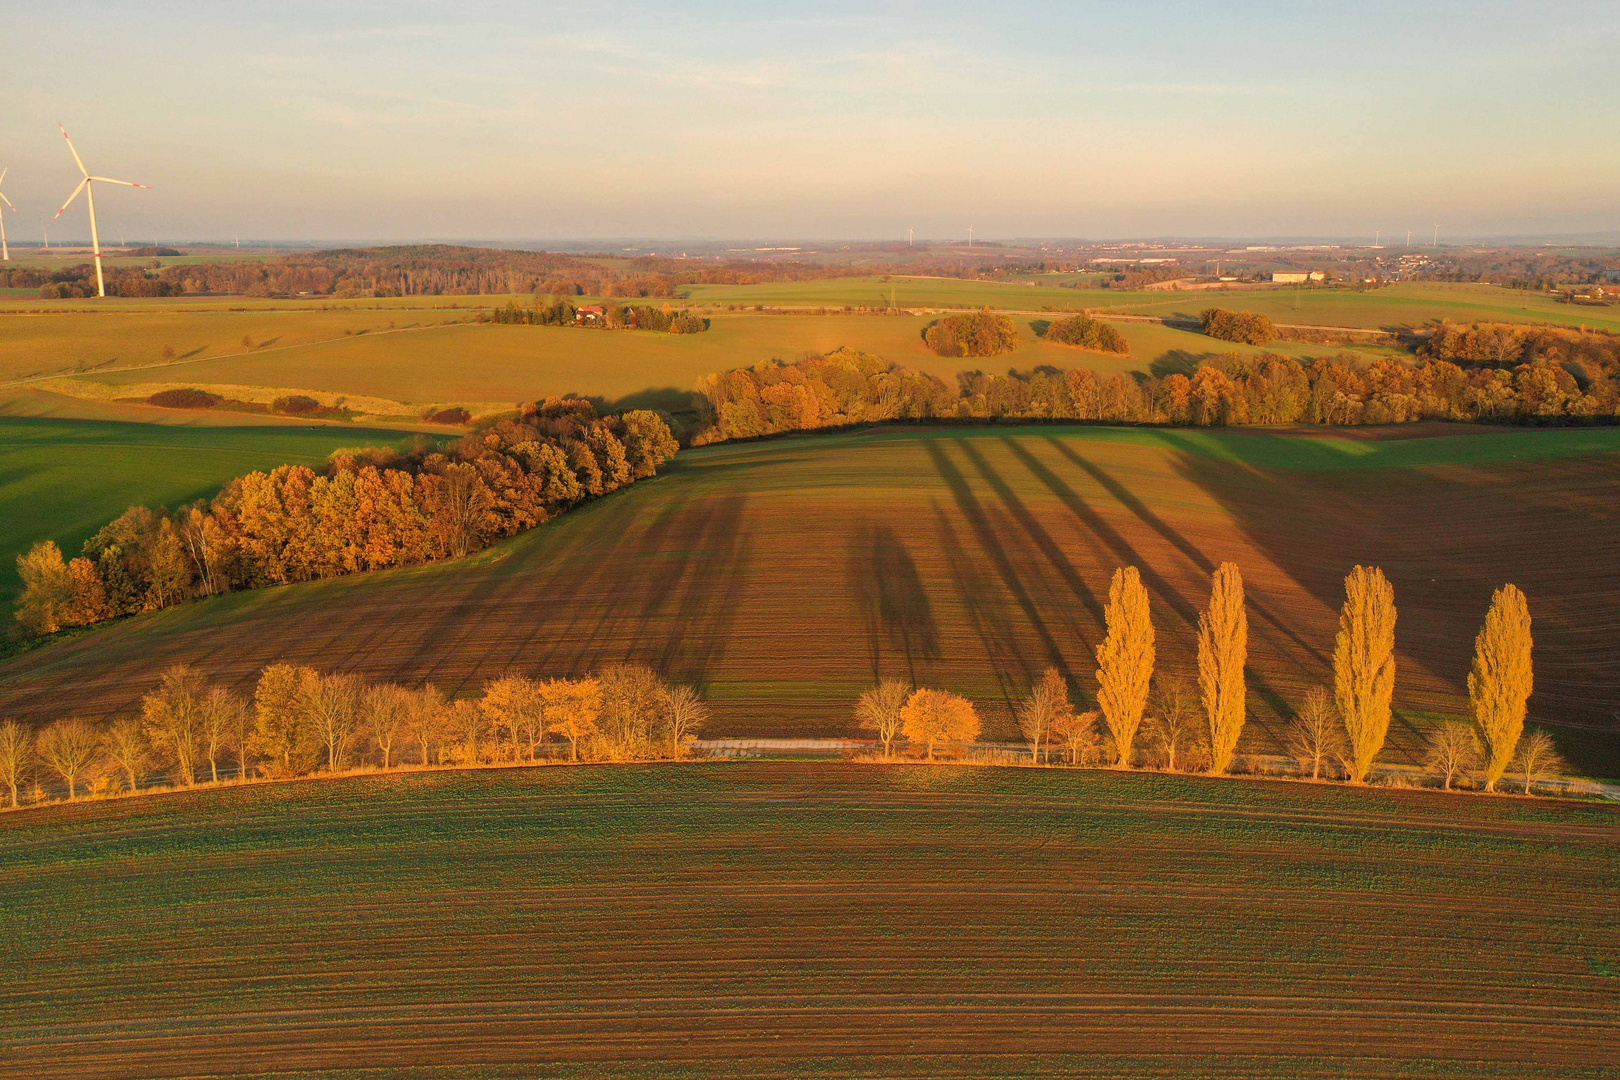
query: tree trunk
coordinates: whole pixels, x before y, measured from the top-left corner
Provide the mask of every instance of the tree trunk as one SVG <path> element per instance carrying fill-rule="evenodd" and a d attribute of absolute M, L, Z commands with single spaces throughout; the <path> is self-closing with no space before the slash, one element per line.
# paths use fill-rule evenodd
<path fill-rule="evenodd" d="M 578 741 L 577 737 L 571 738 L 571 755 L 570 759 L 571 763 L 577 763 L 577 745 Z"/>
<path fill-rule="evenodd" d="M 214 784 L 218 783 L 217 759 L 212 753 L 210 757 L 211 777 Z"/>
<path fill-rule="evenodd" d="M 136 777 L 131 767 L 126 769 L 128 777 L 130 792 L 133 794 L 137 790 Z"/>

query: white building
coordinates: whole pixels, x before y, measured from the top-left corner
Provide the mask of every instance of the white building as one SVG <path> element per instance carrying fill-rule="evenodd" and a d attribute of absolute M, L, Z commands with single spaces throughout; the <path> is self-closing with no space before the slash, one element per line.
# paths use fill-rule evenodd
<path fill-rule="evenodd" d="M 1314 272 L 1273 272 L 1270 279 L 1274 283 L 1301 283 L 1325 281 L 1325 272 L 1316 271 Z"/>

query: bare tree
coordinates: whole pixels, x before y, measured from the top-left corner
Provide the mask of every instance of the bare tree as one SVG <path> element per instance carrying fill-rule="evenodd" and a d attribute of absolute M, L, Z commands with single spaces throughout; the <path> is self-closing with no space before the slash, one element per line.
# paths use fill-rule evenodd
<path fill-rule="evenodd" d="M 248 710 L 246 704 L 234 694 L 224 688 L 216 687 L 209 690 L 204 702 L 199 734 L 202 749 L 209 762 L 212 782 L 217 784 L 219 780 L 218 763 L 220 756 L 230 743 L 234 732 L 243 726 Z"/>
<path fill-rule="evenodd" d="M 19 790 L 27 775 L 33 758 L 34 735 L 31 729 L 13 720 L 0 721 L 0 782 L 5 784 L 9 792 L 11 807 L 19 806 Z"/>
<path fill-rule="evenodd" d="M 166 669 L 158 687 L 142 698 L 143 727 L 153 746 L 162 748 L 177 765 L 181 782 L 188 786 L 195 784 L 195 767 L 208 690 L 206 681 L 200 672 L 188 665 L 178 664 Z"/>
<path fill-rule="evenodd" d="M 578 762 L 580 741 L 597 737 L 600 733 L 599 720 L 602 709 L 602 694 L 600 682 L 595 678 L 576 680 L 551 680 L 542 685 L 542 692 L 548 724 L 548 731 L 569 740 L 571 761 Z"/>
<path fill-rule="evenodd" d="M 433 684 L 426 684 L 412 695 L 406 717 L 406 730 L 410 738 L 419 748 L 421 765 L 431 765 L 433 744 L 445 737 L 447 703 L 442 693 Z"/>
<path fill-rule="evenodd" d="M 1513 764 L 1523 776 L 1525 795 L 1532 794 L 1532 784 L 1537 780 L 1551 779 L 1561 775 L 1567 767 L 1550 734 L 1543 728 L 1534 728 L 1520 739 Z"/>
<path fill-rule="evenodd" d="M 101 740 L 100 733 L 89 721 L 78 719 L 56 721 L 41 731 L 37 741 L 37 752 L 42 762 L 61 777 L 67 786 L 69 801 L 76 797 L 77 782 L 95 765 Z"/>
<path fill-rule="evenodd" d="M 666 722 L 671 742 L 671 757 L 680 758 L 687 747 L 696 737 L 696 733 L 710 718 L 709 708 L 695 689 L 689 686 L 676 686 L 665 691 Z"/>
<path fill-rule="evenodd" d="M 1043 759 L 1043 747 L 1050 738 L 1052 726 L 1059 718 L 1073 711 L 1069 703 L 1067 682 L 1056 668 L 1048 667 L 1040 681 L 1032 688 L 1030 697 L 1017 706 L 1017 716 L 1021 731 L 1030 745 L 1033 758 L 1039 764 Z"/>
<path fill-rule="evenodd" d="M 1324 763 L 1330 759 L 1343 761 L 1346 755 L 1341 725 L 1333 698 L 1324 687 L 1314 686 L 1308 690 L 1285 736 L 1288 748 L 1301 763 L 1309 766 L 1311 780 L 1320 780 Z"/>
<path fill-rule="evenodd" d="M 300 702 L 310 728 L 326 752 L 328 770 L 335 773 L 345 761 L 350 744 L 362 730 L 361 698 L 363 686 L 355 676 L 338 674 L 324 675 L 311 673 L 302 690 Z"/>
<path fill-rule="evenodd" d="M 901 712 L 910 694 L 908 685 L 898 680 L 887 679 L 881 681 L 878 685 L 862 693 L 857 702 L 855 711 L 858 725 L 863 729 L 875 731 L 883 745 L 883 755 L 885 759 L 890 757 L 892 743 L 900 734 L 903 723 Z"/>
<path fill-rule="evenodd" d="M 1094 763 L 1099 753 L 1099 741 L 1097 726 L 1103 716 L 1099 711 L 1076 712 L 1071 709 L 1054 720 L 1051 734 L 1063 745 L 1070 766 Z"/>
<path fill-rule="evenodd" d="M 129 790 L 133 793 L 138 789 L 139 778 L 149 761 L 150 749 L 143 732 L 140 720 L 134 717 L 123 717 L 114 721 L 102 734 L 102 747 L 107 763 L 115 769 L 124 773 Z"/>
<path fill-rule="evenodd" d="M 372 740 L 383 755 L 383 769 L 392 767 L 395 745 L 405 739 L 413 695 L 411 691 L 392 683 L 369 685 L 363 693 L 362 707 L 365 725 L 371 734 Z"/>
<path fill-rule="evenodd" d="M 1427 767 L 1443 776 L 1443 789 L 1450 791 L 1455 777 L 1466 772 L 1480 762 L 1480 743 L 1472 725 L 1453 721 L 1442 723 L 1435 731 L 1430 740 L 1425 759 Z"/>
<path fill-rule="evenodd" d="M 1207 728 L 1201 715 L 1194 689 L 1182 680 L 1166 679 L 1158 682 L 1150 699 L 1153 712 L 1148 722 L 1148 729 L 1167 755 L 1167 766 L 1170 771 L 1178 771 L 1178 755 L 1201 748 L 1204 744 Z"/>

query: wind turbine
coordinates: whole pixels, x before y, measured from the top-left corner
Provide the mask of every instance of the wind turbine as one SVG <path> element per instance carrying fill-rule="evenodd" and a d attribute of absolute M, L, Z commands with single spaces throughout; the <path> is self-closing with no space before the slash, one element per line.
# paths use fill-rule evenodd
<path fill-rule="evenodd" d="M 908 247 L 913 246 L 914 232 L 914 226 L 912 227 L 908 227 Z"/>
<path fill-rule="evenodd" d="M 9 262 L 9 250 L 4 225 L 4 210 L 0 207 L 0 258 Z M 15 212 L 15 207 L 0 191 L 0 201 L 5 207 L 9 207 Z M 2 184 L 9 167 L 0 170 L 0 182 Z"/>
<path fill-rule="evenodd" d="M 86 192 L 92 238 L 93 255 L 96 271 L 99 297 L 105 297 L 104 281 L 92 182 L 101 182 L 140 188 L 148 186 L 128 181 L 90 175 L 63 127 L 58 125 L 84 177 L 52 220 L 54 222 L 67 209 L 82 190 Z"/>
<path fill-rule="evenodd" d="M 1438 230 L 1440 226 L 1437 222 L 1433 227 L 1434 229 L 1434 237 L 1433 246 L 1438 248 Z"/>
<path fill-rule="evenodd" d="M 973 242 L 973 226 L 970 225 L 968 231 L 968 246 L 970 250 Z"/>

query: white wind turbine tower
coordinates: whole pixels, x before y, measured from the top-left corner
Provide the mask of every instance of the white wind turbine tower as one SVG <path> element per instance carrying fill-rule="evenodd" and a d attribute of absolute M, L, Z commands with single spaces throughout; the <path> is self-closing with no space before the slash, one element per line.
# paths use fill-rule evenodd
<path fill-rule="evenodd" d="M 86 192 L 92 238 L 93 255 L 96 271 L 99 297 L 105 297 L 104 281 L 93 190 L 93 182 L 101 182 L 140 188 L 148 186 L 128 181 L 90 175 L 62 125 L 58 125 L 84 177 L 52 220 L 54 222 L 67 209 L 82 190 Z"/>
<path fill-rule="evenodd" d="M 4 209 L 0 207 L 0 258 L 9 262 L 9 251 L 4 224 Z M 0 204 L 15 211 L 15 207 L 0 190 Z M 0 182 L 1 184 L 10 168 L 0 169 Z"/>

